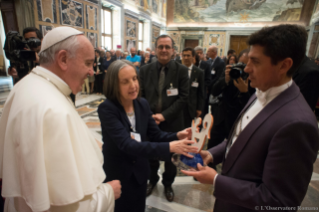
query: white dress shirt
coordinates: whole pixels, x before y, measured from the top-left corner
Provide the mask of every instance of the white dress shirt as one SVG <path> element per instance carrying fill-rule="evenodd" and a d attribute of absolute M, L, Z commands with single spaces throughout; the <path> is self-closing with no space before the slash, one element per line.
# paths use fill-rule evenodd
<path fill-rule="evenodd" d="M 193 64 L 189 67 L 188 66 L 188 71 L 189 79 L 191 77 L 191 73 L 193 65 Z"/>

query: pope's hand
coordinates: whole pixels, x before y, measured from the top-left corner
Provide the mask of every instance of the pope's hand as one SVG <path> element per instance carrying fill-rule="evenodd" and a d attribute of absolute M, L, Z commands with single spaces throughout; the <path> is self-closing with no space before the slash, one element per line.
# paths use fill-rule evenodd
<path fill-rule="evenodd" d="M 115 200 L 119 198 L 121 195 L 121 184 L 119 180 L 114 180 L 107 183 L 110 184 L 112 186 L 114 193 Z"/>
<path fill-rule="evenodd" d="M 193 158 L 193 156 L 187 153 L 190 153 L 188 152 L 197 153 L 199 148 L 192 146 L 189 145 L 194 143 L 194 141 L 187 140 L 185 139 L 186 140 L 174 141 L 169 143 L 170 151 L 178 154 L 182 154 L 188 157 Z"/>
<path fill-rule="evenodd" d="M 200 164 L 198 163 L 197 165 L 198 171 L 189 171 L 181 170 L 181 172 L 189 176 L 192 176 L 196 178 L 200 183 L 207 184 L 213 184 L 214 182 L 215 175 L 218 173 L 213 169 L 207 166 L 204 166 L 204 167 Z"/>
<path fill-rule="evenodd" d="M 213 159 L 211 154 L 206 150 L 201 150 L 200 153 L 201 156 L 205 165 L 209 165 L 208 164 L 213 162 Z"/>

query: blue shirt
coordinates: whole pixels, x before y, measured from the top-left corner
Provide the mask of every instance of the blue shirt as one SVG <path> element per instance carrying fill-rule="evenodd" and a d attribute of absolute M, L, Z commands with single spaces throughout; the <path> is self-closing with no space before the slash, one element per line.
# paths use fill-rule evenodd
<path fill-rule="evenodd" d="M 133 63 L 138 62 L 140 63 L 141 61 L 141 57 L 137 55 L 136 55 L 133 57 L 130 55 L 126 57 L 126 61 L 127 60 Z M 139 68 L 137 65 L 136 68 L 137 72 L 139 72 Z"/>

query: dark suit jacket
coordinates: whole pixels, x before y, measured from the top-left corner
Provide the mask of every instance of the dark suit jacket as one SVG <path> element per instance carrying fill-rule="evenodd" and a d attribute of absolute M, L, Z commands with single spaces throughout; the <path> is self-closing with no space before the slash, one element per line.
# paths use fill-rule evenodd
<path fill-rule="evenodd" d="M 145 61 L 145 57 L 142 56 L 141 59 L 140 67 L 142 67 L 143 66 L 151 63 L 151 56 L 148 62 L 146 64 Z"/>
<path fill-rule="evenodd" d="M 98 62 L 97 60 L 97 57 L 95 57 L 94 63 L 95 63 L 98 65 L 94 67 L 93 66 L 94 72 L 97 72 L 97 66 L 99 66 L 100 72 L 104 73 L 102 72 L 104 72 L 102 64 L 103 64 L 103 59 L 104 58 L 100 57 Z M 100 65 L 97 64 L 100 63 Z"/>
<path fill-rule="evenodd" d="M 131 129 L 131 125 L 124 109 L 119 103 L 111 101 L 107 99 L 98 107 L 98 112 L 101 123 L 103 144 L 104 163 L 103 167 L 107 176 L 106 181 L 109 181 L 117 179 L 122 180 L 129 180 L 133 174 L 137 181 L 141 184 L 147 181 L 149 170 L 148 158 L 161 157 L 166 159 L 170 159 L 169 145 L 168 141 L 177 140 L 176 133 L 170 133 L 162 132 L 156 124 L 152 116 L 148 103 L 145 99 L 141 98 L 133 101 L 136 121 L 136 132 L 140 134 L 142 142 L 138 142 L 132 139 L 130 135 Z M 147 141 L 147 136 L 152 142 Z"/>
<path fill-rule="evenodd" d="M 112 57 L 112 61 L 116 61 L 117 60 L 117 56 L 116 55 Z M 119 58 L 120 60 L 125 58 L 120 56 Z"/>
<path fill-rule="evenodd" d="M 208 151 L 213 155 L 215 165 L 223 161 L 222 173 L 216 177 L 214 196 L 216 197 L 214 212 L 223 212 L 256 211 L 255 206 L 290 207 L 295 207 L 300 206 L 303 199 L 306 194 L 313 170 L 313 165 L 317 156 L 319 140 L 318 128 L 316 118 L 301 94 L 297 85 L 294 83 L 273 100 L 246 126 L 230 149 L 226 159 L 225 156 L 226 141 Z M 247 109 L 256 98 L 254 94 L 241 113 Z"/>
<path fill-rule="evenodd" d="M 293 75 L 293 79 L 295 82 L 299 87 L 301 92 L 312 110 L 314 111 L 317 101 L 319 97 L 319 66 L 317 65 L 306 56 L 305 57 L 301 65 L 298 69 Z"/>
<path fill-rule="evenodd" d="M 187 108 L 191 118 L 197 117 L 196 116 L 196 110 L 204 111 L 203 110 L 205 99 L 205 91 L 204 78 L 204 74 L 203 70 L 200 69 L 193 65 L 189 82 L 189 90 L 188 103 Z M 197 82 L 198 83 L 198 87 L 191 86 L 193 82 Z"/>
<path fill-rule="evenodd" d="M 216 108 L 217 111 L 214 117 L 214 124 L 216 125 L 225 123 L 228 132 L 229 132 L 236 119 L 241 111 L 247 103 L 251 95 L 255 93 L 255 89 L 250 87 L 250 80 L 248 86 L 248 92 L 242 94 L 234 84 L 232 78 L 227 86 L 225 79 L 225 70 L 222 74 L 219 78 L 210 91 L 213 96 L 218 96 L 221 94 L 223 95 L 218 104 L 218 108 Z"/>
<path fill-rule="evenodd" d="M 208 90 L 211 90 L 212 87 L 217 81 L 222 74 L 225 68 L 225 64 L 223 60 L 219 57 L 217 56 L 214 61 L 214 62 L 211 61 L 210 69 L 211 79 L 210 85 Z"/>
<path fill-rule="evenodd" d="M 208 88 L 210 86 L 211 80 L 211 73 L 210 66 L 211 64 L 207 62 L 203 61 L 201 61 L 199 67 L 201 69 L 204 71 L 205 81 L 205 88 Z"/>
<path fill-rule="evenodd" d="M 160 124 L 160 128 L 165 131 L 169 131 L 176 132 L 182 130 L 184 125 L 183 113 L 183 109 L 187 103 L 189 90 L 189 82 L 188 71 L 187 67 L 172 60 L 168 64 L 168 70 L 166 75 L 163 89 L 162 94 L 162 114 L 166 120 Z M 159 76 L 158 63 L 154 62 L 144 66 L 140 70 L 140 88 L 142 97 L 146 98 L 150 105 L 151 109 L 155 114 L 159 96 L 158 86 Z M 171 83 L 173 87 L 178 89 L 178 96 L 167 96 L 167 89 L 171 88 Z"/>

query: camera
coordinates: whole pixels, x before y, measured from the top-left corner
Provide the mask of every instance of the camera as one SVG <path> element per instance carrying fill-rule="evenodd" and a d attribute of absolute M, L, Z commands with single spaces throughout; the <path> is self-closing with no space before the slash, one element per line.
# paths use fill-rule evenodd
<path fill-rule="evenodd" d="M 244 72 L 244 70 L 246 66 L 247 65 L 241 62 L 238 63 L 233 65 L 232 65 L 231 69 L 229 73 L 229 76 L 233 79 L 239 79 L 237 78 L 242 77 L 243 79 L 247 77 L 248 75 L 248 74 Z"/>
<path fill-rule="evenodd" d="M 6 37 L 4 48 L 5 54 L 7 58 L 8 59 L 13 62 L 17 63 L 21 63 L 29 61 L 33 61 L 36 60 L 36 55 L 35 51 L 27 50 L 24 49 L 38 48 L 41 44 L 41 42 L 39 39 L 35 38 L 31 38 L 26 41 L 23 38 L 18 32 L 14 31 L 9 31 Z"/>

